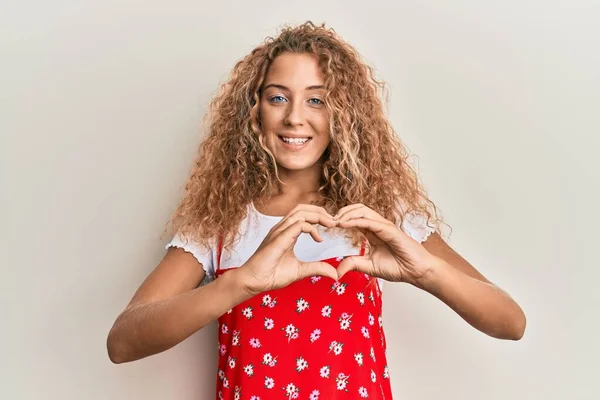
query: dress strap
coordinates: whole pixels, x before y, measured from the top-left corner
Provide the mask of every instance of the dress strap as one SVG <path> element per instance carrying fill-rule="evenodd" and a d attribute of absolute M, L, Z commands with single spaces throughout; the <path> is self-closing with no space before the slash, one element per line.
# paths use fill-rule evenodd
<path fill-rule="evenodd" d="M 367 240 L 365 237 L 362 242 L 360 252 L 360 256 L 364 256 L 366 249 Z"/>
<path fill-rule="evenodd" d="M 220 268 L 221 260 L 221 256 L 223 244 L 223 239 L 222 235 L 219 235 L 218 239 L 217 250 L 217 268 L 215 269 L 219 270 Z"/>

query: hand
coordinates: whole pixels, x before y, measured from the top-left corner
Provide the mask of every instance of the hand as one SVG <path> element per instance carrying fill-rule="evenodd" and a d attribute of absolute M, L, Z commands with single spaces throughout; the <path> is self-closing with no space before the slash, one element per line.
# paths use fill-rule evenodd
<path fill-rule="evenodd" d="M 348 271 L 355 270 L 390 281 L 405 282 L 418 286 L 418 282 L 430 269 L 433 264 L 435 257 L 420 244 L 405 233 L 394 224 L 373 210 L 361 204 L 354 204 L 342 208 L 335 217 L 339 222 L 339 228 L 356 228 L 365 235 L 370 245 L 369 253 L 364 256 L 353 256 L 345 258 L 339 265 L 337 271 L 340 278 Z"/>
<path fill-rule="evenodd" d="M 256 251 L 239 270 L 243 277 L 242 281 L 245 290 L 252 295 L 271 290 L 281 288 L 306 277 L 317 275 L 331 277 L 334 281 L 338 279 L 337 270 L 331 265 L 324 262 L 303 262 L 298 260 L 293 250 L 298 238 L 301 233 L 309 233 L 315 241 L 319 242 L 323 240 L 317 229 L 316 224 L 328 227 L 334 227 L 338 224 L 324 208 L 311 205 L 299 204 L 277 224 L 272 228 Z"/>

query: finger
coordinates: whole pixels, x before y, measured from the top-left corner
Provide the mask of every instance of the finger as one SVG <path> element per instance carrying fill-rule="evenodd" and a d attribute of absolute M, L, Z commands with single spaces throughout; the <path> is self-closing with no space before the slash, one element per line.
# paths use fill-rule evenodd
<path fill-rule="evenodd" d="M 307 212 L 318 213 L 333 220 L 333 217 L 322 207 L 309 204 L 298 204 L 273 227 L 272 230 L 277 230 L 283 225 L 288 226 L 286 223 L 292 216 L 297 215 L 298 212 Z"/>
<path fill-rule="evenodd" d="M 365 229 L 371 232 L 381 240 L 384 242 L 389 243 L 396 239 L 397 239 L 399 229 L 395 225 L 379 221 L 366 218 L 358 218 L 344 221 L 339 221 L 339 227 L 344 228 L 350 228 L 352 227 L 361 229 Z"/>
<path fill-rule="evenodd" d="M 359 208 L 364 206 L 364 205 L 360 203 L 355 203 L 357 204 L 352 204 L 344 207 L 339 210 L 338 211 L 334 217 L 334 218 L 339 219 L 342 215 L 348 211 Z"/>
<path fill-rule="evenodd" d="M 290 216 L 299 211 L 307 211 L 320 213 L 324 215 L 325 216 L 332 217 L 332 215 L 328 212 L 323 207 L 310 204 L 305 204 L 301 203 L 303 204 L 299 204 L 286 215 L 286 218 Z"/>
<path fill-rule="evenodd" d="M 296 221 L 296 222 L 284 230 L 277 236 L 275 240 L 283 246 L 282 248 L 286 249 L 294 246 L 298 238 L 301 233 L 309 233 L 315 241 L 320 242 L 323 240 L 318 231 L 316 227 L 307 222 L 303 221 Z"/>
<path fill-rule="evenodd" d="M 298 221 L 308 222 L 312 224 L 319 224 L 328 227 L 333 227 L 337 226 L 337 221 L 334 220 L 333 217 L 316 212 L 308 211 L 300 211 L 288 217 L 285 221 L 282 221 L 280 226 L 275 229 L 276 232 L 282 231 L 286 229 Z"/>
<path fill-rule="evenodd" d="M 327 263 L 315 261 L 316 262 L 300 262 L 300 268 L 299 273 L 300 275 L 299 279 L 300 279 L 317 275 L 322 276 L 329 277 L 334 280 L 338 280 L 338 273 L 336 269 L 331 265 Z"/>
<path fill-rule="evenodd" d="M 368 207 L 363 206 L 361 207 L 356 207 L 352 209 L 348 210 L 342 214 L 338 216 L 337 221 L 343 221 L 348 220 L 356 218 L 366 218 L 379 221 L 390 224 L 394 224 L 385 218 L 375 211 Z"/>
<path fill-rule="evenodd" d="M 347 272 L 352 271 L 357 271 L 365 273 L 372 276 L 376 276 L 375 268 L 371 259 L 367 257 L 363 256 L 351 256 L 346 258 L 338 265 L 337 269 L 338 279 L 341 279 Z"/>

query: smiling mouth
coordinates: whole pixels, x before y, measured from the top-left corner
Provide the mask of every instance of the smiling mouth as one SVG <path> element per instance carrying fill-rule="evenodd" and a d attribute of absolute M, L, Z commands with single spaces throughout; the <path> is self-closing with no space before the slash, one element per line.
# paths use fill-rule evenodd
<path fill-rule="evenodd" d="M 284 143 L 291 146 L 298 146 L 298 147 L 302 146 L 306 144 L 312 140 L 312 137 L 308 137 L 300 139 L 301 138 L 286 138 L 283 136 L 278 135 L 279 139 Z"/>

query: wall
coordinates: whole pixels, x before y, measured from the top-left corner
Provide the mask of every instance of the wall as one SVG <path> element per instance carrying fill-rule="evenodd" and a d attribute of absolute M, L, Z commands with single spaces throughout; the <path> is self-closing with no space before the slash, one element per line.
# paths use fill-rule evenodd
<path fill-rule="evenodd" d="M 453 229 L 451 245 L 520 302 L 529 317 L 527 335 L 519 342 L 497 341 L 477 332 L 432 296 L 403 285 L 387 285 L 385 319 L 395 397 L 402 399 L 598 399 L 597 291 L 598 265 L 596 259 L 598 186 L 599 100 L 598 4 L 590 1 L 458 1 L 282 2 L 114 1 L 59 0 L 54 2 L 26 1 L 4 4 L 0 13 L 1 72 L 0 77 L 1 270 L 0 291 L 3 318 L 0 397 L 14 399 L 208 399 L 213 397 L 216 335 L 212 325 L 170 351 L 131 364 L 111 365 L 105 350 L 105 337 L 115 317 L 163 254 L 162 228 L 175 206 L 201 136 L 198 127 L 209 100 L 237 60 L 284 22 L 325 21 L 361 51 L 391 88 L 389 117 L 414 154 L 421 178 Z"/>

